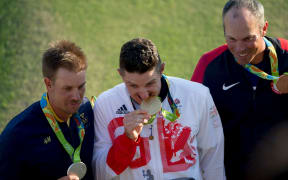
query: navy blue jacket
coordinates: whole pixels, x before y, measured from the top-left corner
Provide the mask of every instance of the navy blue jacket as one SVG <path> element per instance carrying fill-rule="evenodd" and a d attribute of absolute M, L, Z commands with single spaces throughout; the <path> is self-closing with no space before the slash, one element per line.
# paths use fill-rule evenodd
<path fill-rule="evenodd" d="M 225 152 L 224 156 L 227 179 L 243 179 L 248 169 L 253 165 L 254 157 L 257 153 L 256 147 L 260 147 L 259 143 L 265 141 L 274 128 L 284 122 L 288 123 L 288 111 L 287 109 L 288 95 L 280 95 L 273 92 L 271 88 L 271 81 L 262 79 L 255 76 L 250 73 L 235 61 L 233 56 L 225 44 L 203 55 L 199 61 L 191 80 L 202 83 L 209 88 L 212 96 L 220 115 L 222 121 L 225 139 Z M 275 47 L 278 58 L 279 75 L 288 72 L 288 45 L 287 40 L 281 39 L 274 39 L 267 37 Z M 261 63 L 261 69 L 271 75 L 271 69 L 268 49 L 266 49 L 263 61 Z M 253 88 L 251 79 L 258 81 L 256 87 Z M 274 161 L 270 156 L 264 161 Z"/>
<path fill-rule="evenodd" d="M 0 180 L 40 179 L 54 180 L 67 175 L 67 169 L 72 163 L 70 157 L 60 143 L 45 117 L 40 106 L 40 102 L 39 101 L 33 104 L 10 121 L 0 136 Z M 80 154 L 81 161 L 85 163 L 87 167 L 87 173 L 83 179 L 89 180 L 93 180 L 92 166 L 91 168 L 94 140 L 94 117 L 90 102 L 86 102 L 85 104 L 81 105 L 79 110 L 80 116 L 83 112 L 85 117 L 81 119 L 85 127 L 85 134 Z M 69 128 L 66 123 L 59 123 L 61 129 L 66 139 L 74 148 L 78 146 L 80 141 L 78 135 L 76 122 L 71 119 Z"/>

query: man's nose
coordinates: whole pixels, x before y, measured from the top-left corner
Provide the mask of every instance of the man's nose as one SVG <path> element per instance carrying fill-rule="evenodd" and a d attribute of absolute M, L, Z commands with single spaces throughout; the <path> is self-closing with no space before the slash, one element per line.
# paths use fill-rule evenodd
<path fill-rule="evenodd" d="M 72 95 L 72 99 L 75 100 L 80 100 L 81 97 L 80 92 L 79 90 L 75 89 L 74 91 L 73 89 Z"/>
<path fill-rule="evenodd" d="M 238 43 L 237 41 L 236 47 L 236 51 L 239 52 L 243 52 L 244 51 L 246 46 L 245 45 L 243 42 L 239 41 Z"/>
<path fill-rule="evenodd" d="M 145 89 L 141 89 L 143 90 L 139 91 L 138 95 L 140 96 L 141 100 L 144 100 L 148 98 L 149 96 L 149 92 Z"/>

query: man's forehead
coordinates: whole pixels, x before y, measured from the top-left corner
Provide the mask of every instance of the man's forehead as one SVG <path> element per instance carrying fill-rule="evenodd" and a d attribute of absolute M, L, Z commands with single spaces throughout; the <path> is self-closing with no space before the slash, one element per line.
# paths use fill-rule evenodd
<path fill-rule="evenodd" d="M 123 78 L 125 82 L 135 84 L 145 84 L 150 82 L 151 81 L 155 80 L 157 78 L 157 74 L 153 69 L 152 71 L 148 71 L 144 73 L 140 73 L 136 72 L 133 73 L 125 72 Z"/>
<path fill-rule="evenodd" d="M 86 70 L 84 70 L 77 72 L 68 70 L 64 68 L 59 68 L 61 69 L 58 69 L 55 75 L 54 81 L 57 82 L 61 82 L 63 84 L 71 84 L 78 83 L 78 84 L 83 82 L 84 81 L 85 83 L 86 75 Z"/>
<path fill-rule="evenodd" d="M 241 38 L 258 35 L 261 29 L 260 26 L 259 22 L 258 22 L 256 17 L 250 13 L 250 11 L 246 9 L 241 10 L 237 9 L 233 10 L 233 9 L 229 11 L 228 12 L 224 18 L 224 26 L 225 36 L 231 36 L 233 37 L 237 35 L 237 36 L 241 36 Z"/>
<path fill-rule="evenodd" d="M 249 38 L 256 38 L 256 40 L 259 36 L 256 32 L 254 33 L 243 34 L 242 36 L 237 35 L 237 36 L 233 34 L 225 33 L 225 37 L 228 38 L 238 38 L 242 39 Z"/>
<path fill-rule="evenodd" d="M 257 19 L 253 13 L 248 9 L 246 8 L 237 8 L 233 7 L 235 8 L 230 9 L 226 14 L 224 17 L 224 23 L 226 18 L 226 21 L 241 21 L 239 20 L 248 22 L 253 21 L 257 21 Z"/>
<path fill-rule="evenodd" d="M 59 68 L 55 73 L 55 77 L 61 77 L 61 76 L 63 77 L 68 76 L 66 77 L 77 76 L 81 76 L 86 74 L 86 70 L 77 71 L 76 73 L 76 71 L 65 68 Z"/>

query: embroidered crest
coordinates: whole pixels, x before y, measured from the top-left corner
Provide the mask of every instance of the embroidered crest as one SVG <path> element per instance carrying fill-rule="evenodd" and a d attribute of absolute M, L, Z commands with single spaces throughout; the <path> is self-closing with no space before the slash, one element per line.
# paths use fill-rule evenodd
<path fill-rule="evenodd" d="M 51 142 L 51 137 L 49 136 L 45 138 L 44 139 L 44 144 L 47 144 Z"/>
<path fill-rule="evenodd" d="M 82 113 L 81 112 L 80 117 L 84 125 L 87 124 L 88 120 L 89 119 L 85 117 L 84 113 Z"/>

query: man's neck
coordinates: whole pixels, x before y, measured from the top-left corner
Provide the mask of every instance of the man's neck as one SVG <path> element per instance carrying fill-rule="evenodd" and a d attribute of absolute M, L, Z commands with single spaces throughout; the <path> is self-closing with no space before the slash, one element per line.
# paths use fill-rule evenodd
<path fill-rule="evenodd" d="M 264 39 L 263 40 L 261 46 L 259 49 L 260 53 L 257 54 L 250 63 L 254 65 L 257 64 L 261 63 L 263 61 L 265 52 L 266 46 Z"/>
<path fill-rule="evenodd" d="M 71 116 L 72 115 L 70 115 L 66 113 L 61 112 L 61 110 L 57 110 L 59 109 L 53 104 L 53 100 L 52 102 L 49 101 L 49 97 L 48 96 L 48 101 L 50 105 L 51 109 L 52 110 L 55 117 L 57 121 L 62 122 L 67 122 Z"/>
<path fill-rule="evenodd" d="M 264 51 L 260 53 L 256 56 L 255 56 L 251 62 L 251 64 L 255 65 L 261 63 L 263 61 L 264 55 Z"/>

